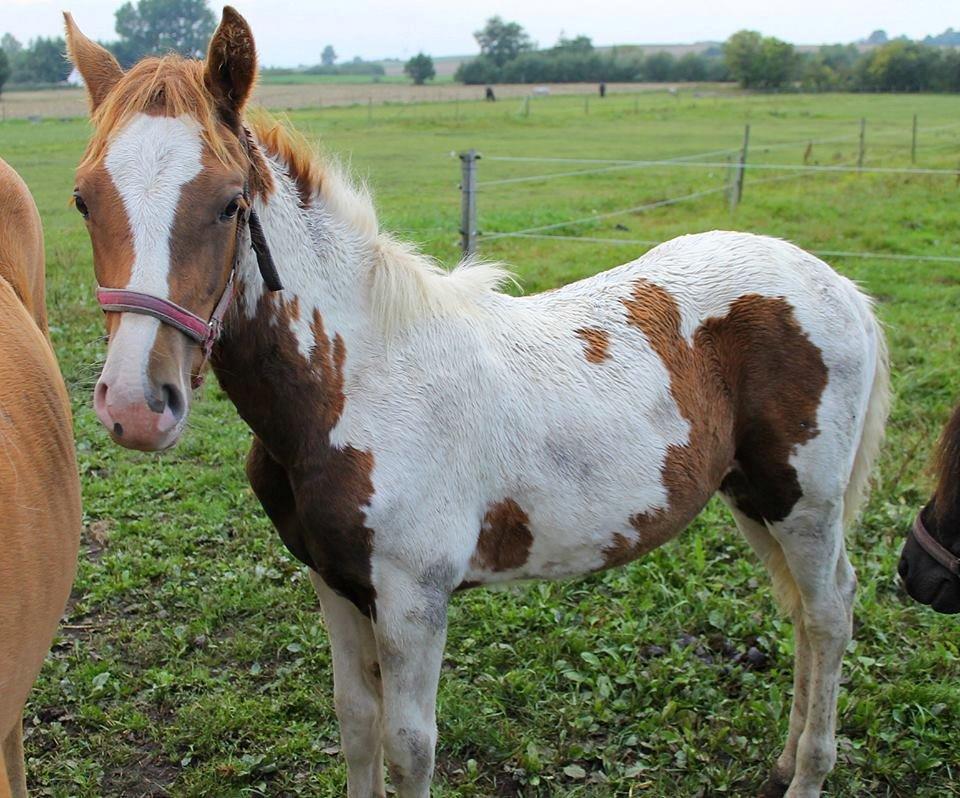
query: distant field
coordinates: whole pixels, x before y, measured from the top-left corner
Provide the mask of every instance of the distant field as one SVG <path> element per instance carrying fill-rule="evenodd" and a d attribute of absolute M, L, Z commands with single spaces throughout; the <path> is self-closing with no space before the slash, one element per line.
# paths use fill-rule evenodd
<path fill-rule="evenodd" d="M 256 91 L 255 101 L 269 109 L 282 110 L 363 104 L 414 103 L 482 99 L 484 86 L 464 86 L 445 79 L 422 86 L 415 86 L 407 79 L 387 76 L 379 82 L 360 76 L 343 77 L 294 75 L 290 76 L 273 76 L 262 80 Z M 5 92 L 0 100 L 0 120 L 34 117 L 49 118 L 67 118 L 84 115 L 87 109 L 86 98 L 81 88 Z M 687 92 L 729 90 L 728 84 L 610 83 L 608 93 L 664 92 L 678 88 Z M 539 84 L 548 87 L 552 95 L 597 94 L 597 83 Z M 531 95 L 534 85 L 497 85 L 496 94 L 501 99 Z"/>
<path fill-rule="evenodd" d="M 0 123 L 0 154 L 20 170 L 36 195 L 46 225 L 52 334 L 73 398 L 86 512 L 80 571 L 65 626 L 26 713 L 27 755 L 33 794 L 58 798 L 340 796 L 346 780 L 332 704 L 330 656 L 323 624 L 307 581 L 265 519 L 242 476 L 250 435 L 213 380 L 208 381 L 182 445 L 164 456 L 135 454 L 110 444 L 89 404 L 103 348 L 87 234 L 68 201 L 88 128 L 85 120 Z M 765 576 L 723 508 L 715 502 L 678 540 L 625 568 L 571 582 L 474 591 L 455 597 L 439 698 L 438 798 L 709 798 L 754 795 L 786 734 L 793 650 L 791 626 L 776 614 Z M 447 265 L 457 260 L 459 162 L 450 154 L 476 146 L 481 182 L 595 168 L 597 164 L 497 162 L 492 156 L 725 161 L 751 123 L 751 163 L 838 165 L 855 161 L 860 117 L 867 118 L 866 165 L 909 166 L 911 116 L 919 114 L 918 167 L 956 169 L 960 158 L 956 97 L 854 95 L 700 96 L 684 91 L 630 96 L 537 98 L 525 116 L 520 100 L 377 106 L 293 110 L 290 120 L 367 179 L 377 198 L 384 227 L 417 242 Z M 960 794 L 960 639 L 956 622 L 911 603 L 894 578 L 897 554 L 912 515 L 928 493 L 927 454 L 960 388 L 960 264 L 833 256 L 826 258 L 874 295 L 891 344 L 896 398 L 875 492 L 848 545 L 860 579 L 855 639 L 848 652 L 839 713 L 839 762 L 827 785 L 827 797 L 941 798 Z M 734 216 L 722 194 L 575 226 L 570 221 L 725 185 L 726 168 L 655 167 L 480 188 L 481 254 L 508 262 L 526 292 L 545 290 L 637 257 L 654 241 L 713 228 L 739 228 L 785 237 L 811 249 L 950 257 L 960 256 L 959 187 L 954 176 L 814 174 L 771 182 L 776 172 L 748 172 L 742 203 Z M 489 238 L 542 225 L 573 240 Z"/>

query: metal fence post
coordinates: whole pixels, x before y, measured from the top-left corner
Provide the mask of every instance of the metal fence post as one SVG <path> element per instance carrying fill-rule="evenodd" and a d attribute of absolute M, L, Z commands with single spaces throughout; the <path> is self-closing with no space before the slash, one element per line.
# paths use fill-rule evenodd
<path fill-rule="evenodd" d="M 860 123 L 859 145 L 858 162 L 858 169 L 862 169 L 864 160 L 865 148 L 865 130 L 866 122 L 865 118 L 861 118 Z"/>
<path fill-rule="evenodd" d="M 464 257 L 474 254 L 477 248 L 476 169 L 476 164 L 481 156 L 474 148 L 459 154 L 461 162 L 461 224 L 460 229 L 461 251 Z"/>
<path fill-rule="evenodd" d="M 911 155 L 911 163 L 916 164 L 917 131 L 917 114 L 914 113 L 912 123 L 912 132 Z"/>
<path fill-rule="evenodd" d="M 735 179 L 731 194 L 731 211 L 735 211 L 742 198 L 745 172 L 745 166 L 747 159 L 750 129 L 750 125 L 746 124 L 744 132 L 744 139 L 738 163 L 735 169 Z"/>

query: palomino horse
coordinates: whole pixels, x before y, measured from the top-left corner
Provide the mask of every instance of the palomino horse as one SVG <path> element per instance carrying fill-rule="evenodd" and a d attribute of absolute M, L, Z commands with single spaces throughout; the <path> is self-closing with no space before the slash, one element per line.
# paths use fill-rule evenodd
<path fill-rule="evenodd" d="M 77 205 L 87 222 L 109 335 L 108 355 L 94 396 L 97 413 L 118 444 L 145 449 L 172 447 L 182 430 L 209 342 L 223 326 L 210 358 L 217 378 L 255 435 L 246 470 L 255 492 L 290 551 L 308 566 L 328 624 L 350 797 L 384 796 L 384 754 L 400 797 L 427 796 L 434 765 L 436 692 L 445 638 L 448 599 L 458 587 L 533 577 L 561 578 L 625 563 L 676 536 L 718 490 L 767 567 L 796 625 L 797 667 L 789 736 L 766 791 L 815 796 L 835 759 L 834 726 L 842 655 L 850 637 L 855 575 L 845 553 L 843 528 L 854 518 L 880 438 L 888 399 L 884 341 L 867 299 L 821 261 L 782 241 L 729 232 L 688 236 L 660 246 L 636 261 L 546 294 L 515 299 L 496 290 L 504 274 L 490 265 L 463 264 L 449 274 L 379 229 L 370 198 L 281 126 L 263 120 L 248 127 L 242 115 L 256 76 L 252 31 L 235 10 L 226 8 L 204 64 L 171 56 L 143 60 L 125 74 L 107 51 L 84 37 L 67 18 L 68 47 L 91 95 L 94 132 L 77 174 Z"/>
<path fill-rule="evenodd" d="M 960 404 L 955 409 L 942 434 L 936 454 L 937 486 L 930 500 L 918 515 L 903 547 L 898 569 L 908 593 L 915 599 L 941 613 L 954 614 L 960 612 Z"/>
<path fill-rule="evenodd" d="M 75 460 L 69 400 L 48 337 L 44 295 L 44 252 L 41 223 L 34 201 L 22 179 L 0 159 L 0 746 L 0 798 L 25 798 L 26 786 L 21 733 L 23 706 L 52 641 L 70 591 L 75 572 L 81 522 L 79 481 Z"/>

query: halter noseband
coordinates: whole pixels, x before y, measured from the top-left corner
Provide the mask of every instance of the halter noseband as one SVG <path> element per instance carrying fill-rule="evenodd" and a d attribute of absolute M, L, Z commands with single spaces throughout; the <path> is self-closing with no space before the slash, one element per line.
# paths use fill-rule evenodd
<path fill-rule="evenodd" d="M 202 371 L 223 328 L 223 321 L 235 293 L 235 275 L 242 256 L 241 245 L 244 228 L 249 228 L 251 247 L 256 254 L 259 270 L 266 286 L 272 293 L 283 289 L 258 216 L 253 209 L 248 186 L 249 181 L 245 179 L 243 191 L 244 206 L 238 212 L 234 260 L 226 285 L 209 319 L 205 320 L 191 311 L 169 300 L 139 291 L 109 288 L 98 286 L 96 294 L 98 302 L 104 312 L 128 312 L 151 316 L 187 335 L 201 346 L 203 359 L 197 373 L 190 381 L 195 390 L 203 383 Z M 254 145 L 249 131 L 245 126 L 240 140 L 252 166 L 250 154 Z"/>
<path fill-rule="evenodd" d="M 924 551 L 955 576 L 960 576 L 960 559 L 933 537 L 926 528 L 922 520 L 921 514 L 917 514 L 911 533 L 916 541 Z"/>

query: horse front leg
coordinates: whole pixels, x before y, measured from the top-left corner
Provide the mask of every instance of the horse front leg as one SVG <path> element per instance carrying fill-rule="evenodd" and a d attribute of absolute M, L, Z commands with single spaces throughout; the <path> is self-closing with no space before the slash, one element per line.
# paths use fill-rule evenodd
<path fill-rule="evenodd" d="M 309 575 L 321 605 L 331 644 L 334 676 L 334 700 L 341 731 L 341 745 L 347 765 L 348 785 L 347 798 L 385 798 L 381 720 L 382 716 L 382 696 L 380 670 L 372 623 L 352 603 L 333 592 L 316 572 L 310 570 Z"/>
<path fill-rule="evenodd" d="M 446 636 L 446 614 L 451 587 L 448 582 L 449 569 L 431 570 L 414 578 L 397 568 L 385 564 L 380 570 L 380 581 L 388 590 L 377 589 L 377 619 L 374 628 L 380 660 L 383 684 L 383 739 L 388 768 L 398 798 L 429 798 L 437 738 L 436 715 L 436 696 Z"/>

